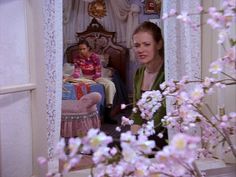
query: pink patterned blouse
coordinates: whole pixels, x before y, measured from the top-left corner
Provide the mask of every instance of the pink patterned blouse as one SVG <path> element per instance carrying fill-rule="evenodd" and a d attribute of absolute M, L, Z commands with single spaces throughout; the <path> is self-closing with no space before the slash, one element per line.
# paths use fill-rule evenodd
<path fill-rule="evenodd" d="M 92 76 L 93 81 L 94 80 L 100 77 L 101 77 L 101 67 L 100 60 L 98 55 L 94 53 L 92 53 L 89 58 L 86 58 L 79 55 L 75 57 L 74 62 L 74 72 L 72 76 L 75 78 L 79 78 L 80 77 L 80 73 L 81 71 L 83 75 Z"/>

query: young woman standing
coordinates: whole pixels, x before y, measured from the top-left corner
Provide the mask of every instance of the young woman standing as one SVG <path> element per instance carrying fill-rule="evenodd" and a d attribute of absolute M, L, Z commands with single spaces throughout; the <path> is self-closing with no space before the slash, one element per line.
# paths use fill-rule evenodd
<path fill-rule="evenodd" d="M 160 90 L 160 85 L 164 80 L 164 53 L 163 40 L 161 30 L 158 26 L 151 22 L 144 22 L 139 25 L 136 29 L 133 34 L 133 46 L 136 57 L 138 61 L 141 65 L 137 70 L 134 77 L 134 107 L 140 98 L 143 92 L 153 90 Z M 167 134 L 167 130 L 161 126 L 161 120 L 166 114 L 166 109 L 164 105 L 158 109 L 158 111 L 153 116 L 156 134 L 151 137 L 149 138 L 155 140 L 157 148 L 161 148 L 166 145 Z M 131 114 L 131 117 L 134 121 L 134 125 L 131 126 L 131 131 L 136 134 L 140 127 L 145 121 L 141 117 L 139 112 Z M 156 135 L 163 132 L 163 138 L 160 138 Z"/>

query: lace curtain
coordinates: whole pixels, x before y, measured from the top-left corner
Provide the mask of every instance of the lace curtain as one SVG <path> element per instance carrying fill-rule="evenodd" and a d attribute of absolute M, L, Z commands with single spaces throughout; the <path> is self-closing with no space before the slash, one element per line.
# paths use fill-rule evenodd
<path fill-rule="evenodd" d="M 178 21 L 174 17 L 169 19 L 165 20 L 163 26 L 164 26 L 165 54 L 165 66 L 166 80 L 177 80 L 181 79 L 183 75 L 188 75 L 191 80 L 201 77 L 201 30 L 200 28 L 194 31 L 188 26 Z M 168 12 L 172 9 L 176 9 L 179 12 L 184 11 L 193 13 L 197 11 L 196 7 L 200 5 L 201 0 L 188 1 L 190 0 L 182 0 L 178 1 L 174 0 L 170 0 L 166 1 L 163 1 L 163 12 Z M 192 17 L 193 23 L 200 24 L 200 15 L 196 15 Z M 167 98 L 167 111 L 174 109 L 171 105 L 172 100 Z M 168 130 L 170 138 L 176 132 L 173 130 Z M 195 134 L 198 130 L 194 130 Z"/>
<path fill-rule="evenodd" d="M 54 156 L 56 144 L 57 144 L 60 137 L 61 113 L 62 84 L 62 23 L 62 0 L 44 0 L 43 5 L 44 25 L 43 23 L 44 35 L 44 56 L 46 76 L 45 82 L 46 86 L 45 90 L 47 99 L 46 102 L 46 117 L 48 126 L 47 127 L 48 156 L 50 160 L 49 162 L 48 169 L 52 170 L 57 170 L 59 166 L 58 159 Z"/>
<path fill-rule="evenodd" d="M 134 29 L 138 24 L 138 14 L 140 10 L 139 6 L 134 4 L 130 4 L 128 0 L 121 0 L 117 1 L 111 0 L 105 0 L 106 6 L 107 14 L 110 14 L 101 19 L 97 19 L 105 28 L 105 29 L 109 31 L 113 31 L 117 32 L 117 42 L 124 44 L 130 48 L 131 42 L 131 35 Z M 81 32 L 85 30 L 89 24 L 92 18 L 88 14 L 87 9 L 88 11 L 88 2 L 75 0 L 67 0 L 63 2 L 63 25 L 64 45 L 64 49 L 70 44 L 75 42 L 75 36 L 76 32 Z"/>

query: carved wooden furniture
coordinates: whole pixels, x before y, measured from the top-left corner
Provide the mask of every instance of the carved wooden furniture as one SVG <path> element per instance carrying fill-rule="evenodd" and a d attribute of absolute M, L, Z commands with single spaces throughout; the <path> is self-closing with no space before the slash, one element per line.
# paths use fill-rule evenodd
<path fill-rule="evenodd" d="M 122 81 L 126 84 L 126 79 L 127 77 L 126 72 L 128 68 L 128 49 L 120 45 L 116 42 L 116 32 L 112 32 L 106 31 L 102 25 L 94 18 L 93 18 L 91 22 L 87 28 L 84 32 L 76 33 L 76 38 L 78 42 L 81 39 L 86 39 L 89 43 L 92 48 L 93 51 L 100 55 L 107 54 L 111 57 L 110 58 L 108 66 L 112 67 L 118 71 L 121 77 Z M 73 44 L 73 45 L 67 48 L 66 52 L 67 62 L 72 63 L 73 63 L 73 57 L 77 55 L 78 53 L 78 46 L 77 44 Z"/>

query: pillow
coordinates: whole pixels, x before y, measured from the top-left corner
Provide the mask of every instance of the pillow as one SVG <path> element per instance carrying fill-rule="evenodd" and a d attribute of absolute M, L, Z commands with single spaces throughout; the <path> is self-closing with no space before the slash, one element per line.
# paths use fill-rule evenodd
<path fill-rule="evenodd" d="M 73 74 L 74 70 L 74 65 L 70 63 L 64 63 L 63 68 L 63 75 L 65 76 L 69 76 Z"/>
<path fill-rule="evenodd" d="M 107 67 L 109 63 L 109 58 L 110 58 L 109 54 L 106 54 L 106 53 L 102 55 L 99 55 L 100 60 L 101 64 L 103 67 Z"/>
<path fill-rule="evenodd" d="M 113 74 L 113 72 L 112 68 L 106 68 L 102 67 L 101 70 L 101 76 L 105 78 L 111 78 Z"/>
<path fill-rule="evenodd" d="M 109 54 L 106 53 L 102 55 L 99 55 L 100 60 L 101 64 L 101 76 L 105 78 L 110 78 L 112 77 L 112 73 L 113 73 L 112 69 L 108 68 L 107 65 L 108 67 L 110 57 Z"/>

